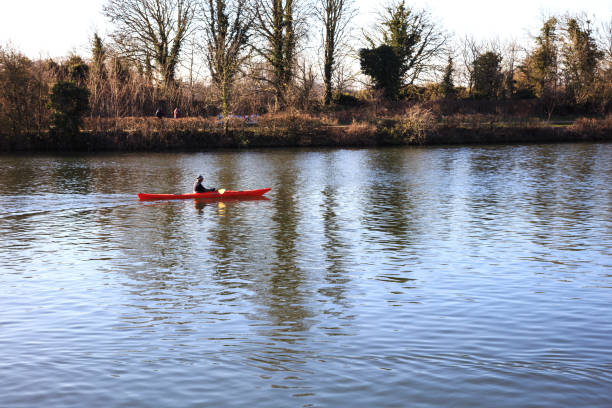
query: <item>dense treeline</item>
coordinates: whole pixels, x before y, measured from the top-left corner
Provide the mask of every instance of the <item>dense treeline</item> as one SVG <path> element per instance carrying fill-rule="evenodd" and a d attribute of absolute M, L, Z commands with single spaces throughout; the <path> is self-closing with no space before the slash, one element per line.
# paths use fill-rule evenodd
<path fill-rule="evenodd" d="M 402 116 L 401 111 L 418 102 L 445 123 L 443 116 L 467 114 L 499 114 L 550 119 L 554 115 L 607 116 L 612 110 L 612 21 L 596 26 L 584 16 L 571 15 L 549 17 L 530 44 L 479 42 L 472 38 L 456 39 L 449 35 L 427 10 L 417 9 L 400 0 L 385 6 L 371 29 L 352 37 L 351 22 L 357 11 L 352 0 L 108 0 L 103 11 L 115 29 L 106 41 L 94 33 L 89 56 L 72 55 L 62 60 L 44 59 L 32 60 L 10 47 L 0 47 L 0 133 L 3 149 L 23 148 L 45 139 L 46 146 L 71 147 L 84 118 L 89 127 L 119 118 L 152 116 L 159 110 L 169 117 L 176 106 L 183 117 L 206 117 L 236 114 L 275 114 L 298 111 L 337 125 L 346 124 L 347 109 L 351 113 L 347 123 L 372 123 L 384 116 Z M 315 59 L 305 45 L 320 35 L 320 55 Z M 225 120 L 225 137 L 232 121 Z M 350 45 L 360 40 L 362 49 Z M 366 119 L 358 111 L 372 113 Z M 204 79 L 196 74 L 206 70 Z"/>

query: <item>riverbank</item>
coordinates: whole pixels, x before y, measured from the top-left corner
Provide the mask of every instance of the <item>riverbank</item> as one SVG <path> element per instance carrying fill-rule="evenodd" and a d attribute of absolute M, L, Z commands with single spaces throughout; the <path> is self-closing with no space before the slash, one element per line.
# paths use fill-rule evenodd
<path fill-rule="evenodd" d="M 126 151 L 205 150 L 227 148 L 294 147 L 361 147 L 395 145 L 449 145 L 612 141 L 612 115 L 602 119 L 581 118 L 573 120 L 542 121 L 536 118 L 514 118 L 491 115 L 459 115 L 436 118 L 426 110 L 418 110 L 375 120 L 358 120 L 333 116 L 300 114 L 265 115 L 249 121 L 241 118 L 232 118 L 227 124 L 215 118 L 101 118 L 87 119 L 80 134 L 58 140 L 47 132 L 34 135 L 26 135 L 18 140 L 1 139 L 0 151 Z"/>

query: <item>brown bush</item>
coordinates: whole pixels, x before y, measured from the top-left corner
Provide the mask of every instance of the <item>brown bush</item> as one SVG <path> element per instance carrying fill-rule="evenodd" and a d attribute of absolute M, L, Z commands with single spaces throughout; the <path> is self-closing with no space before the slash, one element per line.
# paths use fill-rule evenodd
<path fill-rule="evenodd" d="M 591 118 L 580 118 L 574 121 L 574 123 L 570 126 L 570 130 L 576 133 L 584 135 L 595 134 L 603 134 L 612 135 L 612 114 L 608 114 L 605 118 L 601 119 Z"/>

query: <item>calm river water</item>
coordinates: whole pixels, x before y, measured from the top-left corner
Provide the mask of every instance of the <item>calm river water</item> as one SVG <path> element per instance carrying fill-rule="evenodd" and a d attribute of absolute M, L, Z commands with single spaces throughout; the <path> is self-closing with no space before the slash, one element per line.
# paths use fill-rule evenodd
<path fill-rule="evenodd" d="M 555 145 L 337 150 L 273 150 L 184 154 L 149 154 L 0 156 L 0 407 L 6 407 L 489 407 L 612 407 L 612 144 L 567 144 Z M 198 174 L 205 175 L 204 185 L 237 189 L 272 187 L 267 200 L 214 202 L 178 201 L 138 202 L 136 192 L 188 192 Z"/>

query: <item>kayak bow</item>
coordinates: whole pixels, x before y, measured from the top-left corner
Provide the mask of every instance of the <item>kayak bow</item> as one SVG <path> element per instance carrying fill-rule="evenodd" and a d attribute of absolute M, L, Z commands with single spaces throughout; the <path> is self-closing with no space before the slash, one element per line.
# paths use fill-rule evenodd
<path fill-rule="evenodd" d="M 265 189 L 235 191 L 229 190 L 225 190 L 222 194 L 217 191 L 202 193 L 174 194 L 147 194 L 139 193 L 138 196 L 139 200 L 165 200 L 188 199 L 210 199 L 243 198 L 259 197 L 271 190 L 271 188 L 263 188 Z"/>

